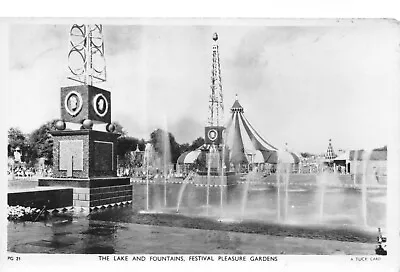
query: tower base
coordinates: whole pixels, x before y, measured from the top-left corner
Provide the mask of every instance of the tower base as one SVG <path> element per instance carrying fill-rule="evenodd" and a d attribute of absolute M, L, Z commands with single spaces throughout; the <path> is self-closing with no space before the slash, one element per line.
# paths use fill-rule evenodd
<path fill-rule="evenodd" d="M 89 208 L 119 203 L 123 202 L 132 201 L 133 191 L 133 187 L 130 183 L 130 178 L 112 177 L 106 177 L 102 178 L 89 178 L 85 179 L 73 178 L 45 178 L 39 179 L 39 186 L 47 186 L 68 187 L 73 189 L 72 202 L 74 207 L 84 207 Z"/>

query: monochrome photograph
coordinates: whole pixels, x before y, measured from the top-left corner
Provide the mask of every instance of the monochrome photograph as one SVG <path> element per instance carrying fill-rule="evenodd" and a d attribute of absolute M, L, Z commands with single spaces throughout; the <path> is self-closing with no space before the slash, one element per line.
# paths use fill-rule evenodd
<path fill-rule="evenodd" d="M 8 254 L 64 254 L 103 255 L 118 259 L 121 254 L 134 261 L 275 261 L 285 255 L 367 256 L 368 260 L 384 260 L 391 255 L 388 234 L 391 230 L 388 194 L 397 178 L 390 174 L 389 162 L 393 129 L 394 101 L 399 88 L 399 27 L 397 21 L 389 19 L 286 19 L 278 20 L 235 19 L 223 20 L 194 19 L 114 20 L 85 21 L 69 19 L 61 22 L 15 22 L 8 27 L 7 150 L 6 246 Z"/>

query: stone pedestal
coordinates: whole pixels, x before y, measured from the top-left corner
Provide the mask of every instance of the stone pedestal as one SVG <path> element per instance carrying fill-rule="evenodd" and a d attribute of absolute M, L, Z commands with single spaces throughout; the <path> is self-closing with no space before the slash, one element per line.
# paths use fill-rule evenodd
<path fill-rule="evenodd" d="M 62 131 L 55 131 L 51 132 L 54 140 L 53 153 L 53 177 L 60 178 L 81 178 L 104 177 L 117 177 L 117 171 L 116 146 L 118 134 L 107 132 L 97 131 L 86 129 L 70 131 L 66 130 Z"/>
<path fill-rule="evenodd" d="M 39 179 L 39 186 L 73 187 L 72 201 L 74 206 L 90 208 L 95 207 L 130 202 L 132 201 L 132 186 L 130 183 L 130 178 L 117 177 L 116 142 L 119 135 L 114 133 L 97 131 L 87 129 L 73 130 L 55 131 L 51 132 L 54 140 L 53 151 L 53 177 Z"/>

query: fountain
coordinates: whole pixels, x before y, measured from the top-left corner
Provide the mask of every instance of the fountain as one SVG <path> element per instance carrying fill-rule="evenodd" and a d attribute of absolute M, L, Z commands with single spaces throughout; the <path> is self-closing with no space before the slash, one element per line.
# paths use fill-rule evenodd
<path fill-rule="evenodd" d="M 285 153 L 280 158 L 276 173 L 271 176 L 257 175 L 257 167 L 251 168 L 245 179 L 240 183 L 240 173 L 229 183 L 234 187 L 226 187 L 226 169 L 220 159 L 225 156 L 224 148 L 217 150 L 212 145 L 208 152 L 204 154 L 206 171 L 197 173 L 192 172 L 181 182 L 174 182 L 168 183 L 167 201 L 177 203 L 170 212 L 163 208 L 164 214 L 174 213 L 191 218 L 205 217 L 212 219 L 216 215 L 213 211 L 218 211 L 218 222 L 243 223 L 254 221 L 266 223 L 277 223 L 281 226 L 312 226 L 316 225 L 329 227 L 336 226 L 340 228 L 349 226 L 367 228 L 367 214 L 371 219 L 371 226 L 382 223 L 380 212 L 383 208 L 383 204 L 370 211 L 366 209 L 367 197 L 367 162 L 370 158 L 370 152 L 364 153 L 362 182 L 359 187 L 361 191 L 347 190 L 343 184 L 347 177 L 322 170 L 318 175 L 300 175 L 291 173 L 292 164 L 288 162 Z M 147 188 L 146 193 L 146 207 L 149 211 L 148 203 L 153 198 L 162 199 L 162 195 L 155 195 Z M 161 184 L 153 183 L 147 180 L 146 187 L 155 188 Z M 271 177 L 275 182 L 276 191 L 271 189 Z M 195 202 L 201 209 L 191 208 Z M 380 188 L 379 197 L 385 193 Z M 146 161 L 146 167 L 149 168 L 149 161 Z M 145 151 L 149 153 L 150 147 Z M 353 180 L 347 180 L 351 184 Z M 216 164 L 217 160 L 220 165 Z"/>
<path fill-rule="evenodd" d="M 177 203 L 176 212 L 179 213 L 179 211 L 183 195 L 183 191 L 184 192 L 186 187 L 189 183 L 189 181 L 193 179 L 194 173 L 192 172 L 190 172 L 187 177 L 186 177 L 182 183 L 182 187 L 181 185 L 178 195 L 178 199 Z"/>
<path fill-rule="evenodd" d="M 317 180 L 317 185 L 319 189 L 320 195 L 320 199 L 319 203 L 320 207 L 319 208 L 319 222 L 321 223 L 323 222 L 324 212 L 324 198 L 327 184 L 327 180 L 326 173 L 321 173 L 321 174 Z"/>
<path fill-rule="evenodd" d="M 150 199 L 149 194 L 149 173 L 150 167 L 153 161 L 154 151 L 153 147 L 151 143 L 147 143 L 145 146 L 145 149 L 143 158 L 144 162 L 143 163 L 143 167 L 145 168 L 146 178 L 146 211 L 149 211 L 149 203 Z"/>
<path fill-rule="evenodd" d="M 219 164 L 221 172 L 220 181 L 220 212 L 222 218 L 223 212 L 223 193 L 224 181 L 225 167 L 226 169 L 225 160 L 225 145 L 223 141 L 222 148 L 222 153 L 221 164 Z M 223 140 L 224 142 L 224 139 Z"/>
<path fill-rule="evenodd" d="M 289 190 L 290 172 L 290 166 L 292 166 L 288 163 L 284 164 L 285 167 L 284 171 L 284 175 L 285 193 L 285 220 L 287 223 L 288 219 L 288 214 L 289 198 L 289 194 L 288 196 Z"/>
<path fill-rule="evenodd" d="M 291 155 L 286 151 L 281 151 L 276 155 L 278 155 L 277 172 L 276 176 L 277 196 L 277 221 L 281 223 L 281 186 L 283 186 L 285 192 L 284 207 L 284 221 L 288 220 L 289 193 L 289 189 L 291 164 L 289 162 L 291 158 L 287 157 Z M 282 184 L 280 183 L 282 179 Z"/>
<path fill-rule="evenodd" d="M 276 171 L 276 178 L 277 196 L 277 221 L 280 222 L 281 220 L 281 207 L 280 190 L 280 186 L 282 168 L 281 164 L 278 163 Z"/>
<path fill-rule="evenodd" d="M 213 159 L 215 152 L 215 146 L 213 145 L 211 145 L 208 155 L 207 166 L 207 177 L 206 196 L 206 211 L 207 217 L 209 214 L 209 208 L 210 200 L 209 202 L 210 190 L 210 186 L 211 172 L 211 168 Z"/>
<path fill-rule="evenodd" d="M 162 151 L 163 157 L 162 161 L 163 165 L 164 187 L 164 207 L 167 207 L 167 190 L 168 170 L 168 166 L 171 160 L 170 157 L 171 152 L 170 148 L 170 144 L 169 135 L 167 128 L 167 119 L 165 116 L 165 120 L 164 124 L 165 128 L 162 134 Z"/>
<path fill-rule="evenodd" d="M 241 206 L 241 218 L 242 222 L 244 220 L 244 216 L 247 203 L 250 180 L 252 179 L 252 173 L 249 173 L 246 178 L 245 187 L 243 191 L 242 201 Z"/>

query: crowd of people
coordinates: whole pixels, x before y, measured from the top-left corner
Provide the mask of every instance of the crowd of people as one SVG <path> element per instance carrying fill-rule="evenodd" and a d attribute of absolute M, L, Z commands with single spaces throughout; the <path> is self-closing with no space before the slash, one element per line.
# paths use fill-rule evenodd
<path fill-rule="evenodd" d="M 28 167 L 27 167 L 23 165 L 18 165 L 20 166 L 15 166 L 7 168 L 7 174 L 8 176 L 12 176 L 14 178 L 31 178 L 36 176 L 45 177 L 51 177 L 52 175 L 52 168 L 49 166 L 40 168 Z"/>

